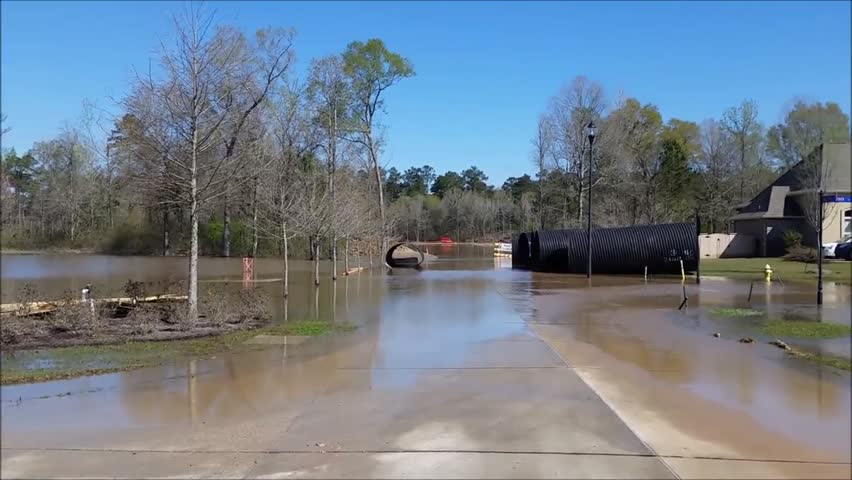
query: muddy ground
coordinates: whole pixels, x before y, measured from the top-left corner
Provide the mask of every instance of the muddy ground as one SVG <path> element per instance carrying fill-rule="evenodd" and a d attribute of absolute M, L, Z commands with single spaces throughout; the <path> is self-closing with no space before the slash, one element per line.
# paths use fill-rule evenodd
<path fill-rule="evenodd" d="M 0 317 L 0 347 L 6 351 L 86 345 L 120 344 L 128 342 L 178 340 L 197 338 L 256 328 L 268 323 L 270 316 L 264 299 L 249 290 L 229 298 L 221 295 L 209 295 L 200 305 L 200 318 L 196 321 L 188 321 L 186 317 L 186 303 L 182 301 L 171 301 L 133 306 L 97 305 L 93 308 L 83 303 L 60 302 L 54 311 L 36 315 L 21 312 Z"/>

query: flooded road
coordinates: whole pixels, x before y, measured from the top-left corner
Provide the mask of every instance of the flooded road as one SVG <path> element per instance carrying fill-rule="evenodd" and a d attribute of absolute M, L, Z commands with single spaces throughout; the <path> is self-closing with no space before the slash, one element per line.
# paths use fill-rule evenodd
<path fill-rule="evenodd" d="M 747 307 L 748 282 L 705 278 L 700 285 L 687 282 L 688 306 L 680 312 L 681 280 L 596 276 L 591 287 L 584 277 L 511 271 L 509 259 L 492 259 L 490 247 L 429 246 L 439 259 L 419 272 L 369 270 L 312 288 L 308 263 L 295 262 L 290 300 L 280 299 L 280 262 L 258 259 L 256 287 L 270 292 L 277 321 L 320 318 L 359 325 L 354 333 L 304 339 L 293 336 L 264 350 L 200 359 L 135 371 L 2 389 L 2 477 L 84 476 L 155 477 L 197 476 L 279 478 L 290 477 L 608 477 L 637 478 L 850 477 L 850 378 L 847 372 L 798 360 L 765 343 L 740 344 L 743 320 L 714 318 L 712 307 Z M 29 281 L 55 293 L 92 281 L 100 291 L 118 290 L 127 278 L 163 281 L 184 272 L 184 259 L 97 257 L 3 257 L 3 301 Z M 810 286 L 767 286 L 756 283 L 750 306 L 775 315 L 812 315 Z M 201 277 L 208 285 L 227 280 L 242 288 L 240 259 L 202 259 Z M 823 319 L 849 323 L 851 299 L 848 286 L 827 285 Z M 849 337 L 809 344 L 813 350 L 849 355 Z"/>

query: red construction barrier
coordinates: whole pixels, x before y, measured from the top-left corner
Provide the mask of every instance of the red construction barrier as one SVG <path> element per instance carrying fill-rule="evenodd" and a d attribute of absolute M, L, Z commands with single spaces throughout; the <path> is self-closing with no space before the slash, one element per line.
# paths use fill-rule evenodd
<path fill-rule="evenodd" d="M 243 267 L 243 284 L 245 288 L 251 284 L 254 277 L 253 268 L 253 257 L 243 257 L 242 261 Z"/>

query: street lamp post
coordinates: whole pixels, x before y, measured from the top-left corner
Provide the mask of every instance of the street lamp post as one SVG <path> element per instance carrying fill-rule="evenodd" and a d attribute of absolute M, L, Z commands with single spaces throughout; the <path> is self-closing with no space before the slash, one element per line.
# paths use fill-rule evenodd
<path fill-rule="evenodd" d="M 592 268 L 592 235 L 591 231 L 592 219 L 592 181 L 593 159 L 593 145 L 596 134 L 596 126 L 592 120 L 585 129 L 588 136 L 590 149 L 589 156 L 589 170 L 588 193 L 587 231 L 587 278 L 591 278 Z"/>
<path fill-rule="evenodd" d="M 823 249 L 822 245 L 823 241 L 823 192 L 820 188 L 818 192 L 818 226 L 817 231 L 818 235 L 817 244 L 818 269 L 817 290 L 817 305 L 820 306 L 823 304 L 823 264 L 822 260 L 823 256 Z"/>

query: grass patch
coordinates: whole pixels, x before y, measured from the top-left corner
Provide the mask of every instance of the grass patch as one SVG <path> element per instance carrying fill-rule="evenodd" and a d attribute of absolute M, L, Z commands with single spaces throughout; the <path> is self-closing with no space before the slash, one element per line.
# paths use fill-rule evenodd
<path fill-rule="evenodd" d="M 852 371 L 852 360 L 843 357 L 839 357 L 822 355 L 817 355 L 812 353 L 804 352 L 798 350 L 794 350 L 789 353 L 791 356 L 815 363 L 830 366 L 841 370 Z"/>
<path fill-rule="evenodd" d="M 3 385 L 7 385 L 25 383 L 33 383 L 67 379 L 81 376 L 96 375 L 125 371 L 147 366 L 149 365 L 129 365 L 122 367 L 83 369 L 77 369 L 59 370 L 49 369 L 27 370 L 13 370 L 7 371 L 4 369 L 0 377 Z"/>
<path fill-rule="evenodd" d="M 771 321 L 761 326 L 761 331 L 765 334 L 772 336 L 781 337 L 809 338 L 814 339 L 834 338 L 852 335 L 852 327 L 835 323 L 810 321 L 782 321 Z"/>
<path fill-rule="evenodd" d="M 0 384 L 29 383 L 116 372 L 159 365 L 177 359 L 203 357 L 219 353 L 265 348 L 259 345 L 249 345 L 245 342 L 258 335 L 276 335 L 317 336 L 331 333 L 352 331 L 355 327 L 349 324 L 335 324 L 319 321 L 300 321 L 298 322 L 278 323 L 255 329 L 239 331 L 218 335 L 186 340 L 129 342 L 121 344 L 101 345 L 89 345 L 11 352 L 4 354 L 0 369 Z"/>
<path fill-rule="evenodd" d="M 724 258 L 722 259 L 702 259 L 700 263 L 701 275 L 720 276 L 736 278 L 745 278 L 762 281 L 764 277 L 764 267 L 768 263 L 773 271 L 773 280 L 780 276 L 783 281 L 800 281 L 817 282 L 817 265 L 800 262 L 784 260 L 780 258 Z M 825 260 L 823 265 L 824 271 L 823 280 L 848 284 L 852 283 L 852 262 L 842 261 Z"/>
<path fill-rule="evenodd" d="M 757 310 L 745 308 L 735 308 L 717 307 L 711 309 L 710 312 L 716 315 L 728 317 L 746 317 L 759 316 L 764 314 L 763 310 Z"/>

